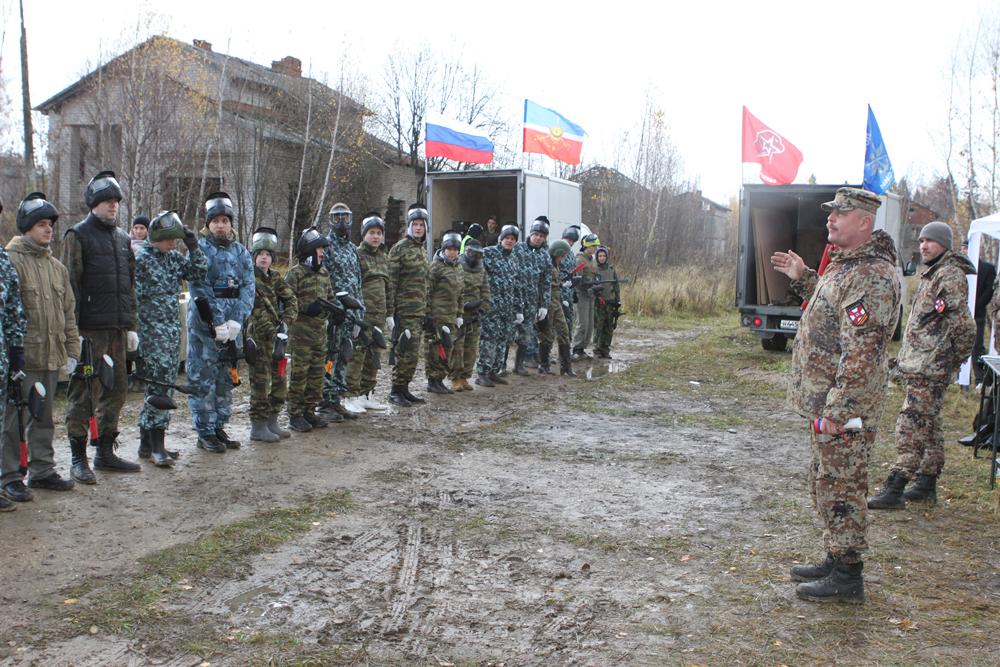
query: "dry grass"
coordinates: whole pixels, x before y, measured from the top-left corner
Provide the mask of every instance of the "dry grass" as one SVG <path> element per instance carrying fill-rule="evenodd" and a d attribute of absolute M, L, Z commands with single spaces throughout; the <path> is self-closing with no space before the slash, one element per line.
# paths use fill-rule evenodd
<path fill-rule="evenodd" d="M 732 307 L 735 291 L 735 268 L 727 263 L 709 267 L 698 265 L 669 267 L 656 272 L 641 275 L 636 284 L 623 285 L 622 302 L 624 311 L 637 318 L 656 318 L 677 314 L 710 315 L 719 314 Z"/>

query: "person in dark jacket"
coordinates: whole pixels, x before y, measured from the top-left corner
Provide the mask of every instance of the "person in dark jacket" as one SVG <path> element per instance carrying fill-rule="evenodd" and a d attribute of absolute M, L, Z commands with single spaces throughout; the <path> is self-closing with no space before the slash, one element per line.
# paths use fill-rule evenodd
<path fill-rule="evenodd" d="M 976 337 L 973 352 L 973 368 L 977 384 L 982 383 L 984 371 L 980 358 L 987 353 L 984 336 L 987 314 L 987 307 L 992 299 L 994 293 L 996 277 L 996 267 L 992 263 L 979 259 L 977 270 L 976 297 L 974 316 L 976 328 Z M 963 241 L 961 248 L 961 254 L 967 256 L 969 248 L 968 241 Z"/>

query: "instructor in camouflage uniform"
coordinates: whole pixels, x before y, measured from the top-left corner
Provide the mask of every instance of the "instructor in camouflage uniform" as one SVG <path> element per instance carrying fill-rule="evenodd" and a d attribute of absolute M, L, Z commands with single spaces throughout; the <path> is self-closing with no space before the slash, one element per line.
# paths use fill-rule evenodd
<path fill-rule="evenodd" d="M 460 327 L 464 324 L 462 303 L 463 285 L 463 270 L 458 259 L 462 239 L 458 233 L 450 232 L 443 235 L 441 248 L 435 255 L 431 267 L 428 283 L 425 331 L 427 338 L 425 365 L 428 392 L 440 394 L 451 394 L 455 392 L 442 383 L 448 373 L 453 341 Z"/>
<path fill-rule="evenodd" d="M 425 245 L 427 225 L 430 216 L 422 206 L 414 204 L 408 209 L 406 235 L 389 251 L 389 287 L 387 297 L 387 317 L 391 319 L 393 339 L 408 330 L 411 336 L 404 353 L 396 352 L 396 363 L 392 372 L 392 387 L 389 397 L 391 402 L 404 407 L 416 403 L 424 403 L 425 399 L 417 397 L 408 390 L 415 373 L 421 350 L 421 338 L 426 310 L 429 267 Z"/>
<path fill-rule="evenodd" d="M 922 272 L 894 373 L 905 385 L 905 398 L 897 420 L 895 432 L 897 455 L 882 491 L 867 502 L 870 509 L 898 509 L 905 506 L 905 500 L 936 502 L 936 482 L 945 462 L 941 418 L 945 391 L 963 362 L 971 355 L 976 338 L 976 325 L 968 306 L 968 287 L 966 275 L 975 273 L 975 267 L 967 257 L 952 251 L 952 229 L 944 222 L 931 222 L 923 227 L 919 235 L 921 259 L 927 268 Z M 903 490 L 909 480 L 914 482 L 909 489 Z"/>
<path fill-rule="evenodd" d="M 467 381 L 472 375 L 479 350 L 482 315 L 490 311 L 492 299 L 489 277 L 482 262 L 483 250 L 480 242 L 473 239 L 466 241 L 460 264 L 463 270 L 462 297 L 462 323 L 455 338 L 450 377 L 453 391 L 472 391 L 474 387 Z"/>
<path fill-rule="evenodd" d="M 505 225 L 501 230 L 498 244 L 485 249 L 483 262 L 489 278 L 489 285 L 492 298 L 492 309 L 483 316 L 475 384 L 488 387 L 508 383 L 499 373 L 504 369 L 507 349 L 512 342 L 515 334 L 515 325 L 523 323 L 522 296 L 518 283 L 518 272 L 514 261 L 513 250 L 517 242 L 519 231 L 516 225 Z"/>
<path fill-rule="evenodd" d="M 795 593 L 807 600 L 861 603 L 864 599 L 862 552 L 866 550 L 868 461 L 884 405 L 888 361 L 886 351 L 897 321 L 900 295 L 896 251 L 891 237 L 883 231 L 873 231 L 874 220 L 880 201 L 876 194 L 856 188 L 839 188 L 833 201 L 821 205 L 828 214 L 828 241 L 836 246 L 824 275 L 820 277 L 793 252 L 774 254 L 771 264 L 792 279 L 795 292 L 810 296 L 794 345 L 788 396 L 792 408 L 810 420 L 812 460 L 809 470 L 812 499 L 824 528 L 825 560 L 819 564 L 792 567 L 792 580 L 802 581 Z"/>

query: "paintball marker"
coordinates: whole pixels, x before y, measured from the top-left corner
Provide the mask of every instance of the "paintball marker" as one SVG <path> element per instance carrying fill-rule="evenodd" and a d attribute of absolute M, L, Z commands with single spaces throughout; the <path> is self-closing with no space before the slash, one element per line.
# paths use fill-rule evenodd
<path fill-rule="evenodd" d="M 363 323 L 359 325 L 361 328 L 358 338 L 362 348 L 368 352 L 373 347 L 381 350 L 389 348 L 387 342 L 381 329 L 375 326 L 369 325 Z M 381 368 L 380 359 L 379 355 L 375 353 L 372 358 L 375 369 Z"/>
<path fill-rule="evenodd" d="M 20 451 L 19 472 L 22 477 L 28 472 L 28 449 L 26 439 L 26 427 L 24 417 L 24 409 L 27 408 L 32 418 L 37 421 L 42 418 L 46 393 L 45 387 L 39 382 L 34 383 L 26 400 L 23 396 L 23 381 L 26 376 L 24 372 L 19 370 L 9 378 L 8 387 L 8 401 L 17 411 L 17 421 Z"/>
<path fill-rule="evenodd" d="M 438 358 L 443 362 L 447 360 L 447 350 L 451 349 L 453 343 L 451 337 L 451 329 L 447 326 L 435 327 L 434 333 L 436 338 L 430 342 L 435 348 Z"/>
<path fill-rule="evenodd" d="M 398 316 L 394 316 L 393 321 L 393 328 L 391 338 L 391 347 L 389 353 L 389 365 L 395 365 L 397 356 L 404 354 L 408 351 L 412 338 L 412 332 L 408 329 L 401 328 Z"/>
<path fill-rule="evenodd" d="M 234 387 L 239 386 L 241 382 L 239 374 L 238 363 L 240 356 L 238 348 L 235 340 L 221 342 L 216 340 L 220 347 L 220 351 L 225 350 L 225 354 L 220 356 L 220 360 L 228 361 L 230 365 L 230 378 Z M 215 339 L 215 333 L 214 317 L 211 305 L 206 297 L 200 296 L 195 299 L 195 305 L 200 318 Z M 244 336 L 244 356 L 248 363 L 254 363 L 257 357 L 257 347 L 255 342 L 252 338 Z"/>
<path fill-rule="evenodd" d="M 81 358 L 76 373 L 78 377 L 82 377 L 87 384 L 89 403 L 89 425 L 90 439 L 94 441 L 98 440 L 99 436 L 95 411 L 95 402 L 93 382 L 95 376 L 106 391 L 114 388 L 114 361 L 108 354 L 103 355 L 98 365 L 95 367 L 92 341 L 86 337 L 81 337 Z"/>
<path fill-rule="evenodd" d="M 325 367 L 326 373 L 331 373 L 337 359 L 345 363 L 349 363 L 353 355 L 353 342 L 347 337 L 342 344 L 337 342 L 340 337 L 340 327 L 347 321 L 348 310 L 355 310 L 363 308 L 363 304 L 346 292 L 342 291 L 337 293 L 334 301 L 318 297 L 315 301 L 329 313 L 327 349 L 328 357 Z"/>
<path fill-rule="evenodd" d="M 136 376 L 137 379 L 143 382 L 176 390 L 186 395 L 199 397 L 203 397 L 204 393 L 200 390 L 192 385 L 182 385 L 161 381 L 146 377 Z"/>
<path fill-rule="evenodd" d="M 288 328 L 286 323 L 282 322 L 275 337 L 272 355 L 272 359 L 277 361 L 277 373 L 279 378 L 284 380 L 287 373 L 288 360 L 286 354 L 286 350 L 289 337 L 287 332 Z"/>

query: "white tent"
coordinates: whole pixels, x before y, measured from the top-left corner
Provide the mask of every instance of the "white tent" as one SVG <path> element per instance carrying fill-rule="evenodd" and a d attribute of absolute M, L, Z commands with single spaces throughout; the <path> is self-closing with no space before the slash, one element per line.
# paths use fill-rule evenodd
<path fill-rule="evenodd" d="M 1000 241 L 1000 214 L 993 214 L 973 221 L 969 230 L 969 258 L 980 258 L 981 239 L 984 234 Z M 974 314 L 975 310 L 977 276 L 973 274 L 967 277 L 969 288 L 968 298 L 970 311 Z M 959 384 L 967 387 L 970 383 L 970 377 L 971 365 L 970 360 L 966 360 L 961 369 L 959 376 Z M 988 337 L 989 343 L 986 345 L 992 355 L 996 353 L 992 343 L 989 327 L 984 334 L 984 338 Z M 996 257 L 991 260 L 996 264 Z"/>

